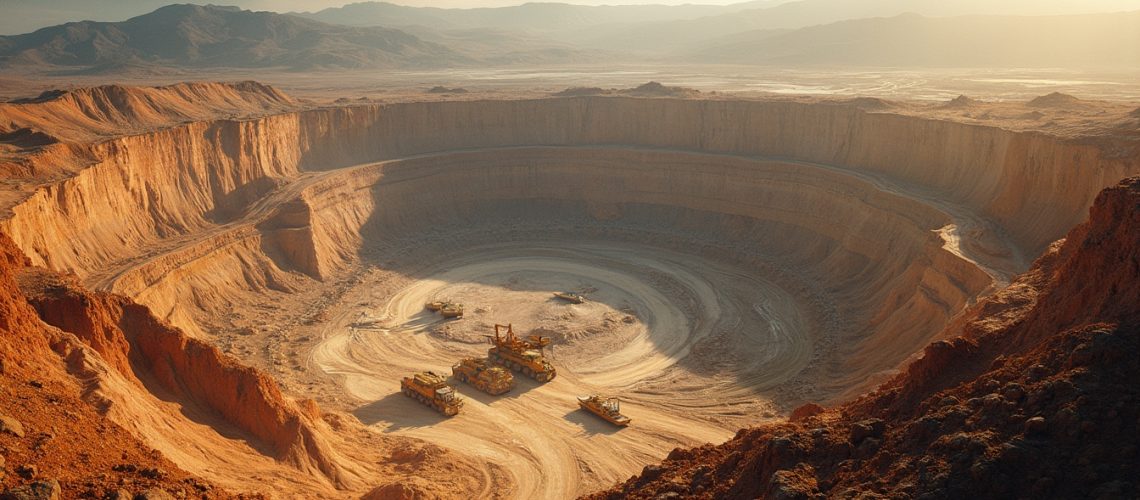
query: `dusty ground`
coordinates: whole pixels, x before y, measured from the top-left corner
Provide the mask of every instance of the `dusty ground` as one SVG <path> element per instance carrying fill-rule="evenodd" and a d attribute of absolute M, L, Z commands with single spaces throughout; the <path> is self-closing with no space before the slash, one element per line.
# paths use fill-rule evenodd
<path fill-rule="evenodd" d="M 298 292 L 255 298 L 258 306 L 199 321 L 214 343 L 250 364 L 272 373 L 289 395 L 315 398 L 323 408 L 351 413 L 377 434 L 416 437 L 503 467 L 485 466 L 477 495 L 528 498 L 566 497 L 602 489 L 663 458 L 673 447 L 725 441 L 739 428 L 783 415 L 793 402 L 836 396 L 814 385 L 811 370 L 833 360 L 835 318 L 828 297 L 811 288 L 811 278 L 796 269 L 751 267 L 704 248 L 694 252 L 665 234 L 629 231 L 615 238 L 582 237 L 572 222 L 547 230 L 545 238 L 518 238 L 528 228 L 467 228 L 463 235 L 432 227 L 409 239 L 382 241 L 355 267 L 320 285 L 297 275 Z M 314 104 L 329 105 L 338 97 L 391 101 L 541 96 L 574 85 L 631 85 L 654 77 L 711 91 L 735 89 L 722 81 L 709 83 L 693 73 L 645 74 L 635 71 L 585 75 L 526 74 L 412 75 L 355 76 L 334 83 L 296 75 L 282 75 L 283 86 Z M 1041 82 L 982 82 L 935 95 L 939 99 L 991 85 L 1020 86 L 1021 90 L 990 88 L 989 99 L 946 104 L 939 102 L 884 103 L 871 98 L 860 105 L 1019 129 L 1045 129 L 1060 134 L 1112 129 L 1117 118 L 1129 116 L 1136 103 L 1051 101 L 1035 108 L 1008 102 L 1062 89 L 1086 97 L 1133 95 L 1130 84 L 1054 78 Z M 512 393 L 493 398 L 460 384 L 467 405 L 459 417 L 445 419 L 399 394 L 398 377 L 427 368 L 447 373 L 461 357 L 485 355 L 484 337 L 498 323 L 513 323 L 520 334 L 539 333 L 556 339 L 551 354 L 560 376 L 546 385 L 523 379 Z M 837 167 L 809 165 L 858 178 L 881 190 L 937 208 L 955 221 L 940 230 L 947 249 L 986 270 L 999 286 L 1027 263 L 985 219 L 930 192 Z M 933 99 L 930 89 L 952 80 L 899 75 L 850 75 L 850 85 L 810 93 L 842 96 L 857 93 L 909 99 Z M 88 277 L 88 283 L 108 289 L 127 270 L 211 236 L 205 232 L 169 238 Z M 273 209 L 331 172 L 308 172 L 290 181 L 219 232 L 261 223 Z M 574 396 L 594 392 L 621 396 L 635 425 L 620 430 L 576 408 Z M 468 313 L 462 321 L 446 321 L 423 310 L 423 302 L 444 297 L 465 303 Z M 472 93 L 448 97 L 422 93 L 428 83 L 471 87 Z M 583 291 L 593 300 L 574 306 L 553 299 L 552 291 Z M 800 90 L 821 75 L 785 75 L 787 88 Z M 9 95 L 18 85 L 27 96 L 28 82 L 2 78 L 0 92 Z M 501 489 L 503 468 L 511 473 L 512 490 Z M 1124 93 L 1100 92 L 1097 88 L 1125 89 Z"/>
<path fill-rule="evenodd" d="M 519 498 L 558 498 L 588 493 L 623 479 L 679 446 L 723 442 L 741 427 L 780 416 L 803 400 L 826 400 L 836 395 L 818 386 L 814 370 L 834 359 L 836 318 L 827 314 L 835 306 L 793 269 L 740 264 L 709 248 L 687 253 L 685 236 L 621 227 L 607 238 L 574 237 L 577 220 L 551 224 L 547 228 L 507 223 L 505 227 L 435 227 L 376 243 L 359 267 L 344 274 L 346 278 L 290 296 L 273 296 L 256 309 L 239 311 L 210 328 L 229 351 L 275 374 L 289 391 L 316 399 L 322 407 L 351 413 L 377 433 L 416 437 L 502 466 L 513 475 L 514 489 L 494 493 Z M 496 398 L 457 383 L 467 402 L 461 415 L 448 420 L 399 394 L 399 377 L 421 369 L 450 374 L 450 366 L 461 358 L 486 355 L 486 339 L 496 323 L 512 323 L 520 334 L 537 333 L 555 338 L 550 354 L 560 376 L 546 385 L 520 378 L 516 390 Z M 957 224 L 942 231 L 948 247 L 992 272 L 996 283 L 1003 283 L 1021 262 L 1000 251 L 990 255 L 978 249 L 1009 246 L 992 230 L 971 230 L 984 223 L 968 210 L 911 188 L 860 174 L 879 189 L 936 206 L 952 215 Z M 573 397 L 591 392 L 620 396 L 635 425 L 621 430 L 578 409 Z M 446 320 L 424 309 L 424 302 L 443 299 L 460 301 L 468 312 L 462 320 Z M 560 289 L 586 293 L 592 300 L 578 306 L 553 298 Z M 494 484 L 494 471 L 486 470 L 483 484 Z M 723 254 L 739 254 L 746 249 L 734 248 Z"/>
<path fill-rule="evenodd" d="M 392 272 L 374 266 L 329 309 L 324 320 L 305 332 L 316 343 L 303 367 L 278 373 L 301 384 L 314 377 L 300 375 L 312 371 L 328 375 L 323 382 L 307 389 L 327 406 L 349 411 L 377 432 L 418 437 L 504 466 L 515 475 L 516 491 L 497 493 L 519 498 L 557 498 L 586 493 L 616 482 L 677 446 L 725 440 L 757 415 L 776 416 L 778 409 L 772 398 L 740 380 L 763 373 L 766 387 L 777 384 L 781 375 L 798 373 L 809 360 L 814 337 L 802 305 L 777 285 L 730 265 L 646 245 L 564 240 L 552 242 L 495 244 L 435 255 L 429 262 Z M 514 392 L 494 398 L 465 385 L 457 385 L 467 402 L 461 415 L 447 420 L 399 394 L 399 376 L 427 369 L 450 374 L 450 364 L 466 356 L 485 356 L 494 323 L 509 323 L 521 334 L 538 333 L 555 338 L 550 355 L 560 375 L 544 386 L 520 377 Z M 635 425 L 622 430 L 578 409 L 574 397 L 591 392 L 621 396 Z M 446 320 L 424 309 L 424 302 L 441 297 L 463 302 L 468 312 L 462 320 Z M 587 293 L 591 300 L 579 306 L 554 299 L 552 291 L 571 290 Z"/>

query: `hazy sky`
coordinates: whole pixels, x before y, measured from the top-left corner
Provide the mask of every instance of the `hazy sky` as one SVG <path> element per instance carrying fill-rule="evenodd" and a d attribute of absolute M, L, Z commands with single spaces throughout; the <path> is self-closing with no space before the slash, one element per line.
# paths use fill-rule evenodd
<path fill-rule="evenodd" d="M 143 14 L 170 3 L 212 3 L 223 6 L 235 6 L 256 10 L 273 10 L 283 14 L 292 11 L 315 11 L 330 7 L 338 7 L 361 0 L 0 0 L 0 34 L 15 34 L 31 32 L 41 27 L 76 21 L 118 21 Z M 388 0 L 399 5 L 419 7 L 463 8 L 516 6 L 529 0 Z M 708 5 L 727 5 L 741 0 L 539 0 L 584 5 L 606 5 L 638 3 L 657 3 L 661 5 L 680 5 L 684 3 L 704 3 Z"/>
<path fill-rule="evenodd" d="M 82 20 L 117 21 L 152 11 L 161 6 L 173 3 L 188 3 L 228 5 L 236 5 L 247 9 L 283 12 L 298 11 L 316 11 L 329 7 L 335 7 L 361 0 L 0 0 L 0 35 L 8 35 L 26 33 L 42 27 Z M 387 0 L 393 3 L 405 5 L 453 8 L 496 7 L 522 4 L 528 0 Z M 587 5 L 622 4 L 726 4 L 737 3 L 737 0 L 545 0 Z"/>
<path fill-rule="evenodd" d="M 81 20 L 119 21 L 149 12 L 169 3 L 186 3 L 234 5 L 249 9 L 283 12 L 300 11 L 316 11 L 329 7 L 335 7 L 361 0 L 0 0 L 0 35 L 27 33 L 43 27 Z M 1071 12 L 1077 11 L 1102 12 L 1140 9 L 1140 0 L 941 0 L 952 6 L 959 2 L 977 7 L 981 11 L 989 11 L 1004 5 L 1020 5 L 1013 13 L 1033 14 L 1039 4 L 1040 11 Z M 522 4 L 529 0 L 387 0 L 394 4 L 451 8 L 495 7 Z M 588 5 L 639 4 L 738 4 L 744 0 L 530 0 Z M 841 2 L 877 2 L 906 6 L 910 0 L 835 0 Z M 938 4 L 937 0 L 924 0 L 922 4 Z"/>

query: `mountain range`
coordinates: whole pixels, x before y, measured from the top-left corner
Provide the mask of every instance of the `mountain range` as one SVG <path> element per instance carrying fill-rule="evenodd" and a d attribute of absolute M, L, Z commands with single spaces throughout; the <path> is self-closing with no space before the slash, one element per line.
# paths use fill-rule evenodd
<path fill-rule="evenodd" d="M 286 14 L 190 4 L 172 5 L 120 22 L 76 21 L 21 35 L 0 36 L 0 67 L 55 71 L 114 72 L 129 68 L 279 68 L 288 70 L 406 68 L 413 69 L 595 63 L 704 63 L 778 66 L 1108 68 L 1140 68 L 1140 11 L 1091 14 L 1077 13 L 1094 7 L 1128 6 L 1124 0 L 1101 0 L 1079 4 L 1057 0 L 989 2 L 978 0 L 943 2 L 931 0 L 757 0 L 725 6 L 695 5 L 584 6 L 552 3 L 532 3 L 514 7 L 471 9 L 418 8 L 371 1 L 312 13 Z M 1034 6 L 1056 15 L 1025 16 Z"/>
<path fill-rule="evenodd" d="M 268 12 L 254 12 L 233 7 L 205 6 L 183 4 L 163 7 L 150 13 L 120 22 L 80 21 L 42 29 L 23 35 L 0 37 L 0 66 L 104 67 L 108 66 L 143 65 L 186 67 L 283 67 L 291 69 L 391 67 L 439 67 L 467 63 L 469 58 L 445 46 L 423 40 L 403 31 L 380 27 L 350 27 Z"/>

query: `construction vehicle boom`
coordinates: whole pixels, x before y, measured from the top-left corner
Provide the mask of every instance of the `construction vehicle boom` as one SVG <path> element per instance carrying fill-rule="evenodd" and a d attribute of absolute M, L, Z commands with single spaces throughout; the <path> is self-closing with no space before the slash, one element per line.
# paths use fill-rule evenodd
<path fill-rule="evenodd" d="M 487 336 L 493 345 L 488 352 L 488 358 L 491 362 L 504 366 L 541 382 L 548 382 L 556 376 L 556 370 L 545 357 L 543 348 L 551 343 L 551 338 L 534 335 L 528 336 L 525 340 L 521 339 L 514 334 L 512 325 L 503 325 L 495 324 L 495 336 Z M 506 336 L 500 333 L 500 329 L 506 329 Z"/>

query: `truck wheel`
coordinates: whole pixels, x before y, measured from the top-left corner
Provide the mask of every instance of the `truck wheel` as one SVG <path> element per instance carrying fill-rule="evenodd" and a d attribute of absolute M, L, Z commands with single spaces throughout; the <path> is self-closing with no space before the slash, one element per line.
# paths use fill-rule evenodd
<path fill-rule="evenodd" d="M 523 373 L 529 377 L 535 377 L 535 372 L 529 367 L 525 367 L 524 366 Z"/>

